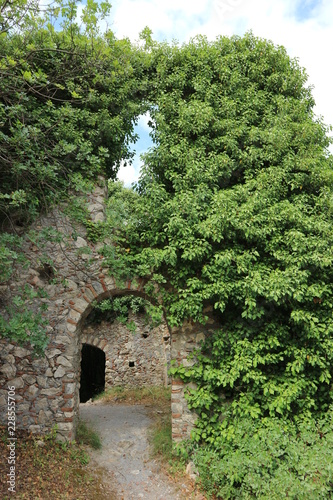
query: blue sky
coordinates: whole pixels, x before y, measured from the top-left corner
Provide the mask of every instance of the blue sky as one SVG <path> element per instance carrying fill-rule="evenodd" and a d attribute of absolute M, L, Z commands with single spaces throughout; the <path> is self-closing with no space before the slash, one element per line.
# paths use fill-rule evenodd
<path fill-rule="evenodd" d="M 310 19 L 316 15 L 316 11 L 322 2 L 319 0 L 298 0 L 296 3 L 295 12 L 295 16 L 297 20 L 297 21 L 301 22 Z"/>
<path fill-rule="evenodd" d="M 272 40 L 275 44 L 284 45 L 291 56 L 298 58 L 301 65 L 306 68 L 309 78 L 309 84 L 314 86 L 313 94 L 316 102 L 315 112 L 322 117 L 326 124 L 333 124 L 333 108 L 330 52 L 333 45 L 333 0 L 112 0 L 111 16 L 108 23 L 118 38 L 127 37 L 134 42 L 138 41 L 140 31 L 147 25 L 153 32 L 153 37 L 159 41 L 166 40 L 170 42 L 174 39 L 184 43 L 197 34 L 202 34 L 213 40 L 220 35 L 230 36 L 234 34 L 242 35 L 247 31 L 252 30 L 254 35 Z M 138 179 L 140 161 L 137 156 L 133 165 L 120 170 L 119 176 L 127 184 Z M 137 130 L 142 140 L 134 146 L 138 152 L 142 152 L 149 144 L 149 132 L 146 119 L 141 119 Z"/>

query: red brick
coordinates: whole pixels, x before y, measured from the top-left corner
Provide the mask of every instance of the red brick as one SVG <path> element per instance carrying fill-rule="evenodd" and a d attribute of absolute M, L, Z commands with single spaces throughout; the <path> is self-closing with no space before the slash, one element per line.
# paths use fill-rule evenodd
<path fill-rule="evenodd" d="M 80 309 L 71 304 L 70 308 L 71 306 L 71 310 L 72 309 L 77 312 L 81 314 L 83 314 L 83 311 Z"/>
<path fill-rule="evenodd" d="M 95 298 L 99 297 L 98 296 L 98 295 L 95 290 L 91 284 L 88 284 L 87 287 L 88 288 L 90 289 Z"/>
<path fill-rule="evenodd" d="M 107 292 L 108 290 L 105 283 L 103 279 L 100 279 L 100 282 L 102 286 L 104 291 Z"/>
<path fill-rule="evenodd" d="M 77 326 L 77 322 L 73 320 L 70 318 L 66 320 L 68 321 L 67 322 L 76 326 Z"/>

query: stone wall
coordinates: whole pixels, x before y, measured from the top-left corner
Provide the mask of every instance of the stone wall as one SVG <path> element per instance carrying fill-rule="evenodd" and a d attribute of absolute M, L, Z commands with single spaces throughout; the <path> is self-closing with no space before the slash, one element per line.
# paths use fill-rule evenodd
<path fill-rule="evenodd" d="M 62 210 L 57 209 L 38 221 L 34 227 L 36 234 L 42 234 L 42 230 L 50 227 L 61 235 L 61 241 L 41 241 L 38 245 L 27 237 L 23 249 L 31 264 L 28 268 L 16 267 L 10 286 L 1 289 L 0 314 L 6 317 L 5 305 L 10 303 L 11 297 L 19 292 L 19 287 L 27 285 L 33 289 L 43 288 L 49 296 L 33 300 L 31 307 L 38 313 L 42 302 L 49 308 L 43 314 L 48 321 L 47 334 L 49 341 L 43 357 L 35 358 L 30 344 L 20 347 L 4 339 L 0 339 L 0 421 L 5 423 L 7 419 L 7 396 L 8 386 L 15 386 L 17 406 L 17 427 L 40 433 L 49 432 L 56 424 L 59 438 L 74 439 L 79 411 L 79 395 L 81 348 L 83 341 L 101 346 L 109 346 L 107 373 L 108 384 L 115 383 L 113 377 L 119 377 L 121 363 L 133 360 L 137 362 L 137 379 L 148 380 L 152 373 L 148 374 L 140 360 L 134 354 L 139 348 L 144 350 L 144 345 L 152 351 L 156 363 L 154 369 L 156 380 L 165 378 L 164 363 L 169 359 L 185 360 L 188 354 L 202 337 L 203 333 L 194 325 L 185 325 L 183 329 L 174 330 L 171 335 L 171 346 L 167 348 L 169 331 L 166 325 L 162 327 L 150 338 L 135 340 L 127 334 L 120 342 L 121 333 L 100 331 L 97 337 L 85 328 L 85 320 L 91 311 L 93 302 L 117 295 L 132 294 L 145 297 L 141 280 L 129 281 L 120 289 L 103 265 L 103 258 L 100 253 L 102 242 L 95 245 L 88 241 L 85 228 L 69 219 Z M 188 411 L 184 397 L 184 388 L 174 381 L 172 403 L 173 433 L 176 440 L 188 436 L 195 417 Z M 94 222 L 104 219 L 105 186 L 101 185 L 87 196 L 87 207 Z M 52 280 L 45 270 L 45 261 L 52 271 Z M 154 340 L 159 338 L 161 343 L 159 350 Z M 110 335 L 115 335 L 115 342 L 109 342 Z M 116 345 L 119 341 L 122 346 L 120 350 Z"/>
<path fill-rule="evenodd" d="M 170 334 L 165 323 L 153 328 L 146 324 L 143 315 L 131 315 L 128 320 L 135 323 L 136 328 L 135 332 L 130 331 L 126 325 L 116 320 L 112 323 L 104 321 L 100 324 L 88 325 L 83 328 L 81 339 L 82 343 L 93 345 L 102 349 L 105 353 L 106 358 L 105 377 L 105 390 L 114 386 L 133 386 L 137 387 L 167 385 L 168 383 L 167 369 L 170 359 Z"/>
<path fill-rule="evenodd" d="M 209 331 L 218 327 L 213 318 L 212 309 L 209 307 L 204 311 L 209 318 L 206 326 L 189 321 L 185 322 L 181 328 L 173 328 L 171 331 L 171 358 L 177 365 L 192 366 L 195 362 L 195 356 L 192 356 L 193 352 L 200 347 Z M 195 387 L 193 384 L 185 384 L 180 380 L 172 379 L 171 407 L 172 419 L 172 439 L 176 442 L 188 437 L 195 424 L 197 416 L 194 411 L 189 410 L 185 396 L 188 388 Z"/>

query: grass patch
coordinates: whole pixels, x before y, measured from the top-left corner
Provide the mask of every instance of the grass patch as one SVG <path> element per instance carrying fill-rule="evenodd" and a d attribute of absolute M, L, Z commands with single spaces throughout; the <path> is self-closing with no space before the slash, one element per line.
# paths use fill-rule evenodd
<path fill-rule="evenodd" d="M 76 439 L 77 443 L 87 445 L 93 448 L 94 449 L 100 449 L 102 446 L 102 444 L 99 436 L 88 424 L 81 420 L 79 420 L 79 422 L 76 435 Z"/>
<path fill-rule="evenodd" d="M 97 395 L 93 398 L 94 401 L 99 400 L 105 403 L 126 403 L 131 404 L 135 403 L 146 404 L 152 404 L 159 407 L 167 405 L 170 406 L 171 392 L 171 387 L 165 387 L 155 386 L 139 388 L 135 387 L 126 387 L 120 386 L 118 387 L 114 387 L 104 392 Z"/>
<path fill-rule="evenodd" d="M 9 472 L 9 466 L 7 462 L 8 452 L 8 435 L 5 427 L 0 426 L 0 454 L 2 458 L 0 462 L 0 477 L 4 480 L 0 481 L 0 499 L 9 500 L 14 496 L 18 499 L 35 500 L 39 499 L 60 500 L 92 500 L 97 498 L 101 500 L 108 498 L 101 489 L 99 478 L 93 477 L 88 465 L 89 459 L 84 447 L 75 442 L 61 442 L 55 440 L 55 433 L 45 436 L 32 435 L 26 431 L 16 430 L 15 468 L 16 488 L 15 494 L 8 491 L 8 486 L 6 479 Z"/>
<path fill-rule="evenodd" d="M 155 419 L 154 424 L 150 427 L 149 439 L 152 449 L 152 456 L 158 456 L 164 460 L 170 460 L 174 457 L 173 453 L 172 432 L 171 419 L 169 415 L 165 416 Z"/>

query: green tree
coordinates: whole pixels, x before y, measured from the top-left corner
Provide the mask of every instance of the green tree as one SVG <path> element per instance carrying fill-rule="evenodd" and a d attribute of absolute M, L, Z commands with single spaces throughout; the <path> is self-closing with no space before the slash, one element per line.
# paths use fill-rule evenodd
<path fill-rule="evenodd" d="M 174 369 L 174 373 L 198 384 L 198 389 L 190 394 L 189 403 L 199 413 L 198 436 L 207 437 L 207 421 L 211 433 L 219 433 L 223 427 L 219 417 L 248 415 L 252 418 L 280 416 L 284 417 L 307 416 L 326 411 L 331 401 L 333 343 L 332 307 L 333 303 L 332 196 L 332 161 L 328 151 L 329 141 L 326 128 L 313 112 L 314 103 L 304 70 L 282 48 L 248 34 L 244 37 L 220 38 L 211 43 L 201 36 L 181 47 L 162 44 L 151 49 L 155 75 L 151 83 L 151 114 L 155 147 L 145 155 L 145 165 L 137 188 L 140 195 L 136 216 L 125 228 L 127 253 L 119 249 L 119 258 L 127 259 L 131 271 L 158 283 L 170 325 L 181 324 L 186 317 L 205 323 L 204 306 L 212 304 L 222 329 L 211 335 L 193 368 Z"/>
<path fill-rule="evenodd" d="M 15 263 L 22 264 L 24 259 L 21 249 L 21 238 L 15 233 L 18 224 L 25 232 L 34 218 L 68 196 L 69 191 L 79 190 L 90 181 L 96 181 L 99 175 L 115 179 L 121 160 L 130 160 L 133 155 L 128 144 L 135 138 L 134 122 L 145 106 L 142 97 L 147 90 L 144 76 L 147 71 L 144 52 L 131 46 L 129 40 L 117 40 L 111 30 L 103 32 L 99 29 L 100 23 L 109 13 L 110 5 L 106 2 L 88 0 L 78 20 L 77 0 L 58 0 L 43 11 L 34 0 L 4 1 L 0 9 L 0 283 L 2 293 L 12 276 Z M 13 297 L 0 321 L 0 335 L 22 342 L 30 341 L 42 353 L 46 340 L 44 320 L 30 309 L 29 302 L 35 298 L 28 289 L 22 289 L 20 297 Z"/>
<path fill-rule="evenodd" d="M 95 180 L 99 174 L 114 179 L 122 159 L 130 159 L 133 155 L 127 145 L 134 139 L 133 124 L 142 107 L 142 53 L 131 46 L 128 40 L 117 40 L 111 31 L 100 33 L 98 22 L 108 14 L 109 4 L 89 1 L 83 11 L 81 25 L 77 20 L 77 1 L 64 2 L 58 1 L 46 13 L 31 11 L 29 2 L 25 2 L 29 13 L 18 30 L 13 29 L 5 30 L 0 37 L 0 216 L 2 220 L 15 216 L 19 218 L 22 214 L 34 216 L 65 194 L 69 187 L 74 187 L 79 178 Z M 4 13 L 15 20 L 21 11 L 21 2 L 9 4 L 11 14 L 5 9 Z"/>

